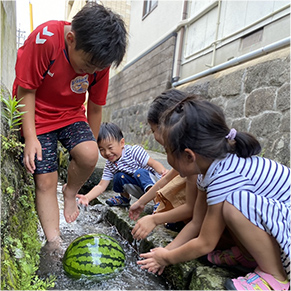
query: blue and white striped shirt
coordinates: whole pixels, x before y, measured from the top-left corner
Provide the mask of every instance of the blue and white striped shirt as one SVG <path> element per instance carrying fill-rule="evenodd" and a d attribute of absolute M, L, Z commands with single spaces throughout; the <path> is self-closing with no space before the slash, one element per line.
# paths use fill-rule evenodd
<path fill-rule="evenodd" d="M 246 191 L 282 202 L 282 203 L 290 205 L 290 170 L 289 168 L 274 161 L 262 157 L 254 156 L 247 158 L 240 158 L 233 154 L 229 154 L 227 157 L 221 160 L 215 160 L 209 168 L 205 176 L 199 174 L 198 182 L 197 184 L 200 189 L 207 192 L 207 201 L 208 205 L 211 205 L 219 203 L 225 200 L 229 194 L 239 191 Z"/>
<path fill-rule="evenodd" d="M 287 273 L 290 274 L 290 168 L 268 159 L 260 157 L 254 156 L 247 158 L 240 158 L 233 154 L 229 154 L 226 158 L 214 161 L 209 168 L 205 176 L 199 175 L 197 182 L 198 188 L 207 192 L 207 205 L 212 205 L 226 201 L 233 205 L 248 219 L 254 224 L 275 238 L 281 248 L 281 257 L 282 263 Z"/>
<path fill-rule="evenodd" d="M 133 175 L 137 169 L 143 168 L 149 171 L 153 174 L 158 178 L 162 177 L 153 169 L 153 168 L 147 165 L 148 161 L 150 157 L 148 153 L 141 146 L 137 145 L 132 146 L 130 145 L 125 145 L 124 149 L 123 149 L 121 158 L 115 162 L 111 162 L 107 160 L 104 168 L 103 173 L 102 180 L 112 180 L 114 176 L 117 172 L 122 172 Z"/>

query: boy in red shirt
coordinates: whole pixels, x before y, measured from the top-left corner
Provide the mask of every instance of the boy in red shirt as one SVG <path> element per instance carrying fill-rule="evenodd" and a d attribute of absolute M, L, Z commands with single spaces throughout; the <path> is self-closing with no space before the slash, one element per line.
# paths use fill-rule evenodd
<path fill-rule="evenodd" d="M 16 66 L 16 76 L 13 87 L 13 92 L 24 106 L 25 112 L 22 123 L 22 134 L 25 144 L 23 158 L 23 162 L 28 172 L 34 175 L 36 191 L 36 207 L 40 221 L 48 242 L 58 241 L 60 236 L 59 225 L 59 211 L 56 191 L 58 178 L 57 147 L 58 140 L 69 150 L 71 161 L 68 170 L 67 186 L 63 188 L 64 200 L 64 215 L 67 222 L 74 222 L 79 214 L 76 199 L 78 191 L 92 173 L 98 160 L 98 147 L 96 142 L 102 117 L 102 106 L 106 104 L 106 98 L 108 87 L 109 69 L 112 64 L 117 67 L 121 62 L 125 53 L 127 35 L 124 23 L 120 16 L 102 6 L 95 3 L 89 2 L 75 15 L 71 23 L 64 21 L 49 21 L 37 27 L 30 35 L 18 52 Z M 87 114 L 85 114 L 84 103 L 88 91 Z"/>

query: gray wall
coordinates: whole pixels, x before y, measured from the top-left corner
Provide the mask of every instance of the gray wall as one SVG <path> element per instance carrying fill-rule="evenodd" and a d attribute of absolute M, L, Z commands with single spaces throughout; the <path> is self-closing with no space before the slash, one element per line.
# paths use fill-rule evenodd
<path fill-rule="evenodd" d="M 110 80 L 107 103 L 103 110 L 103 121 L 113 121 L 121 126 L 127 143 L 133 144 L 137 143 L 142 144 L 147 148 L 162 151 L 162 147 L 152 139 L 151 131 L 148 126 L 146 117 L 148 106 L 155 97 L 171 86 L 171 76 L 175 39 L 175 35 L 165 40 L 156 48 L 142 58 L 138 60 L 130 66 L 124 69 Z"/>
<path fill-rule="evenodd" d="M 263 148 L 264 156 L 276 160 L 289 166 L 290 162 L 290 47 L 283 49 L 232 68 L 208 76 L 179 87 L 178 89 L 201 94 L 211 101 L 223 107 L 230 127 L 234 127 L 238 130 L 253 133 L 259 140 Z M 147 148 L 153 150 L 164 151 L 154 140 L 146 120 L 148 106 L 156 96 L 169 87 L 170 74 L 164 73 L 163 66 L 171 67 L 170 55 L 174 52 L 171 39 L 138 62 L 127 68 L 110 81 L 110 87 L 108 103 L 104 108 L 104 120 L 114 122 L 121 126 L 127 143 L 136 143 L 141 144 Z"/>

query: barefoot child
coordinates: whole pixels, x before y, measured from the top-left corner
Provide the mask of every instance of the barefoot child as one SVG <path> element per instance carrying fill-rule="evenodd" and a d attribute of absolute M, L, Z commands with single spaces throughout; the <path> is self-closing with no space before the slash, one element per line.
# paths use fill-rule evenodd
<path fill-rule="evenodd" d="M 75 15 L 71 23 L 64 21 L 49 21 L 37 27 L 30 35 L 18 52 L 16 66 L 16 77 L 13 88 L 13 93 L 25 106 L 21 109 L 25 112 L 22 123 L 22 135 L 25 143 L 23 161 L 27 171 L 34 175 L 36 195 L 36 207 L 41 224 L 48 242 L 52 242 L 59 238 L 59 211 L 56 193 L 58 180 L 57 145 L 58 140 L 66 147 L 70 154 L 71 160 L 68 170 L 68 178 L 67 185 L 64 189 L 64 215 L 67 222 L 73 222 L 79 214 L 76 199 L 77 192 L 90 176 L 95 167 L 98 157 L 98 149 L 96 141 L 101 121 L 102 106 L 106 103 L 109 75 L 109 69 L 112 64 L 118 66 L 121 62 L 125 53 L 126 45 L 126 31 L 124 23 L 120 17 L 104 7 L 95 3 L 89 2 Z M 84 103 L 88 91 L 87 117 L 85 113 Z"/>
<path fill-rule="evenodd" d="M 155 273 L 161 274 L 165 266 L 194 259 L 209 253 L 215 248 L 226 226 L 237 242 L 241 252 L 254 258 L 259 266 L 245 277 L 241 277 L 227 281 L 226 286 L 228 290 L 289 290 L 290 285 L 287 276 L 290 271 L 290 168 L 266 158 L 256 156 L 261 150 L 259 142 L 250 134 L 230 129 L 226 124 L 224 114 L 219 107 L 206 101 L 197 100 L 193 98 L 186 98 L 173 109 L 167 113 L 164 122 L 163 136 L 169 164 L 184 177 L 195 174 L 199 174 L 197 184 L 199 188 L 205 192 L 205 198 L 199 193 L 196 202 L 192 221 L 185 226 L 172 243 L 165 248 L 157 248 L 146 254 L 141 254 L 142 260 L 138 262 L 143 268 Z M 199 217 L 199 204 L 201 199 L 206 199 L 208 206 L 200 231 L 195 230 L 195 223 Z"/>
<path fill-rule="evenodd" d="M 107 160 L 103 172 L 102 179 L 90 192 L 85 195 L 77 195 L 80 204 L 88 205 L 89 202 L 103 193 L 108 186 L 111 180 L 113 180 L 113 190 L 120 194 L 105 201 L 110 206 L 117 206 L 126 207 L 130 205 L 130 195 L 140 198 L 144 193 L 150 189 L 161 176 L 167 172 L 167 169 L 159 162 L 150 157 L 146 151 L 140 145 L 125 145 L 125 140 L 119 127 L 113 123 L 103 123 L 101 126 L 97 141 L 101 156 Z"/>
<path fill-rule="evenodd" d="M 158 225 L 166 223 L 172 223 L 172 225 L 177 222 L 189 221 L 192 217 L 193 209 L 196 198 L 197 192 L 196 180 L 198 176 L 183 178 L 181 177 L 176 170 L 171 169 L 166 176 L 162 177 L 154 186 L 130 207 L 129 212 L 129 217 L 135 220 L 137 219 L 147 203 L 154 199 L 158 193 L 162 195 L 164 192 L 171 193 L 171 191 L 175 191 L 172 198 L 171 205 L 172 209 L 165 211 L 163 208 L 160 213 L 161 204 L 157 209 L 154 215 L 147 215 L 138 220 L 132 231 L 133 237 L 137 239 L 143 239 Z M 164 112 L 178 103 L 188 96 L 188 94 L 174 89 L 170 89 L 155 98 L 150 107 L 148 112 L 147 119 L 156 140 L 158 142 L 163 145 L 163 141 L 160 127 L 161 117 Z"/>

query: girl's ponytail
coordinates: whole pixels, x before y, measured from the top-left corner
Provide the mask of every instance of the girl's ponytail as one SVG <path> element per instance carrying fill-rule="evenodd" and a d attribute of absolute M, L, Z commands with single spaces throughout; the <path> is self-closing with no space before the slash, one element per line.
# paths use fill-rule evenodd
<path fill-rule="evenodd" d="M 237 155 L 237 156 L 245 158 L 250 156 L 259 154 L 261 152 L 261 148 L 260 144 L 256 138 L 252 135 L 248 133 L 244 132 L 237 132 L 235 138 L 234 137 L 235 142 L 234 151 Z"/>

